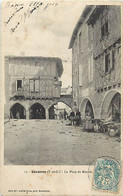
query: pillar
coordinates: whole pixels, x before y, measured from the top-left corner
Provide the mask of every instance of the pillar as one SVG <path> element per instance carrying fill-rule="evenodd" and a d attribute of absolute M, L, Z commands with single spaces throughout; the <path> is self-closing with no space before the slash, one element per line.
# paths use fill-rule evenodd
<path fill-rule="evenodd" d="M 46 119 L 49 119 L 49 111 L 47 107 L 45 111 L 46 111 Z"/>
<path fill-rule="evenodd" d="M 28 121 L 29 117 L 29 110 L 27 108 L 26 113 L 26 118 Z"/>

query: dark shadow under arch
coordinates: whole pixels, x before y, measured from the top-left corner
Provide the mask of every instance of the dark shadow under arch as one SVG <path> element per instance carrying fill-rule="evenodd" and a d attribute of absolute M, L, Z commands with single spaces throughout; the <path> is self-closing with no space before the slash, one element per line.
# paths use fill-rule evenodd
<path fill-rule="evenodd" d="M 103 100 L 101 110 L 101 118 L 105 119 L 106 118 L 110 115 L 112 115 L 115 119 L 117 114 L 118 116 L 118 113 L 120 117 L 121 113 L 121 94 L 117 91 L 113 90 L 108 93 L 106 95 Z"/>
<path fill-rule="evenodd" d="M 88 112 L 89 114 L 93 119 L 94 117 L 94 115 L 92 105 L 90 101 L 88 100 L 86 104 L 85 111 L 85 116 Z"/>
<path fill-rule="evenodd" d="M 45 113 L 45 109 L 41 104 L 37 103 L 33 104 L 30 108 L 29 113 L 30 111 L 30 119 L 46 119 Z"/>
<path fill-rule="evenodd" d="M 55 115 L 54 106 L 53 104 L 49 109 L 49 119 L 55 119 Z"/>
<path fill-rule="evenodd" d="M 110 103 L 108 110 L 108 115 L 112 115 L 112 116 L 114 120 L 115 121 L 120 122 L 121 120 L 121 97 L 120 93 L 116 93 L 113 97 Z"/>
<path fill-rule="evenodd" d="M 26 110 L 25 109 L 21 104 L 17 103 L 13 105 L 10 110 L 10 118 L 13 119 L 26 119 Z"/>
<path fill-rule="evenodd" d="M 82 117 L 83 118 L 85 118 L 88 112 L 90 114 L 93 119 L 94 117 L 94 110 L 93 106 L 91 102 L 88 98 L 84 98 L 82 101 L 81 105 L 80 110 Z"/>

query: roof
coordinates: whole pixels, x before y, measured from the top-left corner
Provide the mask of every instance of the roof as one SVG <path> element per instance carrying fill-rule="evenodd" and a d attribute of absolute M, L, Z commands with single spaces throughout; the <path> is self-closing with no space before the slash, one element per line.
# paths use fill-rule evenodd
<path fill-rule="evenodd" d="M 75 27 L 73 31 L 69 45 L 69 47 L 67 48 L 71 49 L 72 48 L 78 32 L 78 30 L 81 24 L 82 26 L 83 23 L 85 18 L 90 11 L 96 7 L 97 6 L 91 5 L 87 5 L 84 9 Z"/>
<path fill-rule="evenodd" d="M 60 58 L 54 57 L 49 57 L 35 56 L 11 56 L 7 55 L 9 56 L 5 56 L 5 60 L 10 59 L 18 59 L 33 60 L 49 60 L 57 62 L 56 63 L 57 68 L 58 66 L 58 75 L 60 78 L 63 72 L 63 67 L 62 60 Z"/>
<path fill-rule="evenodd" d="M 89 17 L 87 22 L 90 26 L 90 24 L 93 25 L 98 17 L 104 9 L 105 7 L 106 9 L 106 5 L 102 5 L 100 6 L 96 6 L 95 8 Z"/>

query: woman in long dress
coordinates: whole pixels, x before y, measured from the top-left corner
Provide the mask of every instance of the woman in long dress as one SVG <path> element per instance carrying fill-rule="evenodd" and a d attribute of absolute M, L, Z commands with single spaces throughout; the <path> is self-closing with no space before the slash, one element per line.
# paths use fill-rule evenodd
<path fill-rule="evenodd" d="M 85 121 L 85 130 L 88 131 L 92 131 L 94 127 L 92 122 L 92 118 L 89 112 L 86 116 Z"/>

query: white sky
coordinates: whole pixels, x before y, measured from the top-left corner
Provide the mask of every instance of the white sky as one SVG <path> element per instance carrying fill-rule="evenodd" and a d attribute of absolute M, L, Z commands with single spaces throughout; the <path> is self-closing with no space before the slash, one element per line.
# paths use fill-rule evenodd
<path fill-rule="evenodd" d="M 60 57 L 63 61 L 63 65 L 64 71 L 61 79 L 62 81 L 62 87 L 66 87 L 71 84 L 72 77 L 71 76 L 71 65 L 72 67 L 71 58 L 71 50 L 68 49 L 69 44 L 72 32 L 81 14 L 84 7 L 80 1 L 76 2 L 59 2 L 57 6 L 49 6 L 44 12 L 43 10 L 47 3 L 46 2 L 41 5 L 39 9 L 37 9 L 28 17 L 24 20 L 24 12 L 28 14 L 28 9 L 34 7 L 29 7 L 29 1 L 28 4 L 23 1 L 24 5 L 24 8 L 15 14 L 7 25 L 4 24 L 16 10 L 15 8 L 9 6 L 6 8 L 4 7 L 5 14 L 3 18 L 4 25 L 3 26 L 4 32 L 3 36 L 4 52 L 5 55 L 21 55 L 21 52 L 24 52 L 26 56 L 39 56 Z M 10 34 L 11 28 L 15 27 L 18 22 L 20 22 L 19 26 L 16 28 L 14 33 Z"/>

